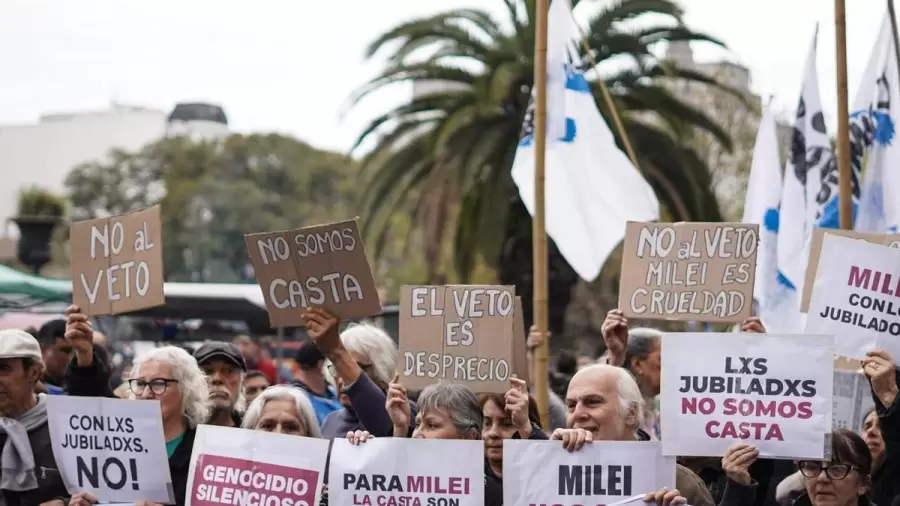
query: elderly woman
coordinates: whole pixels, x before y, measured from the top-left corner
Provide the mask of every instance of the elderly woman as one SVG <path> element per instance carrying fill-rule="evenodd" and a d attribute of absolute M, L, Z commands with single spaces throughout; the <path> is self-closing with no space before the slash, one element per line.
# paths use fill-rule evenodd
<path fill-rule="evenodd" d="M 304 392 L 294 387 L 277 385 L 266 389 L 254 399 L 245 413 L 242 428 L 261 431 L 317 438 L 321 437 L 321 431 L 313 408 L 310 401 Z"/>
<path fill-rule="evenodd" d="M 342 437 L 349 431 L 364 430 L 375 436 L 390 436 L 393 432 L 393 423 L 385 410 L 386 390 L 397 366 L 398 349 L 392 339 L 379 328 L 365 324 L 351 326 L 339 333 L 339 320 L 321 308 L 311 308 L 304 315 L 307 325 L 308 334 L 329 361 L 329 373 L 335 378 L 340 395 L 339 399 L 344 409 L 330 413 L 322 424 L 322 435 L 327 438 Z M 408 426 L 407 433 L 412 430 Z"/>
<path fill-rule="evenodd" d="M 844 429 L 832 430 L 832 449 L 830 462 L 802 461 L 798 462 L 799 471 L 803 478 L 804 492 L 794 503 L 795 506 L 868 506 L 876 504 L 869 500 L 867 494 L 871 483 L 872 457 L 864 440 L 852 431 Z M 737 443 L 728 450 L 722 460 L 722 466 L 729 479 L 720 506 L 746 506 L 754 503 L 759 483 L 751 478 L 749 467 L 758 457 L 758 450 L 750 445 Z"/>
<path fill-rule="evenodd" d="M 206 378 L 193 357 L 180 347 L 167 346 L 154 349 L 142 355 L 134 362 L 130 376 L 126 381 L 130 389 L 129 399 L 158 400 L 160 404 L 163 429 L 176 506 L 185 505 L 186 488 L 196 427 L 207 420 L 210 410 L 209 392 Z M 66 337 L 71 341 L 76 351 L 76 365 L 69 370 L 67 381 L 83 382 L 82 390 L 103 390 L 108 380 L 108 372 L 94 366 L 99 363 L 87 354 L 92 347 L 92 331 L 90 324 L 77 307 L 70 309 Z M 91 504 L 96 499 L 82 493 L 72 499 L 72 505 Z"/>

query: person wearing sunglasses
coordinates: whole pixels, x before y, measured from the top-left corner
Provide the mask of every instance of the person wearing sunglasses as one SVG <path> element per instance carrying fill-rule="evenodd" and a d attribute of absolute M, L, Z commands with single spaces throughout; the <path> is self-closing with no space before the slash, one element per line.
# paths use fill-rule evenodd
<path fill-rule="evenodd" d="M 872 456 L 865 442 L 858 434 L 846 429 L 836 429 L 831 432 L 832 444 L 830 460 L 826 462 L 810 460 L 800 461 L 797 466 L 802 477 L 804 492 L 793 502 L 793 506 L 875 506 L 868 496 L 871 486 Z M 758 458 L 759 452 L 754 446 L 742 443 L 738 443 L 729 448 L 722 460 L 722 467 L 728 478 L 720 506 L 746 506 L 754 504 L 758 492 L 758 483 L 750 477 L 749 468 Z"/>

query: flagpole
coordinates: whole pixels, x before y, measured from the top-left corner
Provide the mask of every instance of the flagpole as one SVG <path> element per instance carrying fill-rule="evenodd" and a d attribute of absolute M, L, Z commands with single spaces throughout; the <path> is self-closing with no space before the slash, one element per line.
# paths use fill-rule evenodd
<path fill-rule="evenodd" d="M 852 230 L 853 226 L 852 201 L 852 181 L 850 153 L 849 120 L 846 37 L 846 15 L 845 0 L 835 0 L 836 53 L 837 67 L 837 83 L 838 121 L 837 152 L 839 175 L 839 206 L 840 228 L 846 230 Z"/>
<path fill-rule="evenodd" d="M 535 191 L 533 229 L 533 307 L 534 323 L 539 334 L 544 337 L 533 353 L 532 379 L 535 392 L 535 398 L 542 427 L 549 432 L 549 388 L 548 365 L 549 345 L 547 337 L 548 333 L 548 265 L 545 220 L 545 157 L 547 134 L 547 62 L 548 16 L 549 0 L 536 0 L 536 31 L 534 65 L 534 87 L 535 91 L 534 128 Z"/>
<path fill-rule="evenodd" d="M 900 71 L 900 38 L 898 38 L 898 32 L 896 12 L 894 2 L 894 0 L 887 0 L 889 17 L 891 25 L 892 36 L 894 41 L 895 58 L 896 58 L 898 66 L 898 71 Z M 893 76 L 896 78 L 900 76 Z"/>

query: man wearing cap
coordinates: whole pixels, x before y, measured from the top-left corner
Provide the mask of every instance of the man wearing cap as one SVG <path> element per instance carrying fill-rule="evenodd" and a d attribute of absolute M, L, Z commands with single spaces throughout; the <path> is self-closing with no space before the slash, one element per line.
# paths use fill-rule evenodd
<path fill-rule="evenodd" d="M 320 425 L 324 423 L 325 417 L 332 412 L 342 409 L 336 389 L 328 383 L 324 373 L 324 367 L 325 357 L 316 345 L 311 340 L 304 340 L 294 359 L 298 365 L 298 371 L 294 379 L 293 385 L 304 390 L 311 402 Z"/>
<path fill-rule="evenodd" d="M 244 408 L 243 381 L 247 368 L 246 364 L 240 350 L 234 344 L 218 341 L 209 341 L 197 348 L 193 355 L 200 367 L 208 378 L 210 400 L 213 407 L 207 424 L 230 427 L 240 427 Z"/>
<path fill-rule="evenodd" d="M 46 396 L 36 394 L 35 389 L 43 373 L 42 351 L 38 341 L 30 334 L 21 330 L 2 330 L 0 334 L 0 447 L 2 451 L 2 465 L 0 469 L 0 504 L 7 506 L 68 506 L 69 495 L 63 482 L 53 455 L 47 421 Z"/>

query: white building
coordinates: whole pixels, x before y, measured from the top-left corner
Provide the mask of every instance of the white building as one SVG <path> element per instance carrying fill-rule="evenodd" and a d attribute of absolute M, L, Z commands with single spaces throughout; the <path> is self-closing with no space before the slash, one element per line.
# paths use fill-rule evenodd
<path fill-rule="evenodd" d="M 0 187 L 0 219 L 5 223 L 16 214 L 19 192 L 23 187 L 37 186 L 61 195 L 66 193 L 64 182 L 66 177 L 75 166 L 103 158 L 112 149 L 117 148 L 134 152 L 168 135 L 190 135 L 204 138 L 227 135 L 228 129 L 224 113 L 220 107 L 203 104 L 179 104 L 170 115 L 160 110 L 114 104 L 108 110 L 44 115 L 35 124 L 0 125 L 0 171 L 3 183 Z M 9 226 L 6 235 L 17 236 L 16 226 Z"/>

